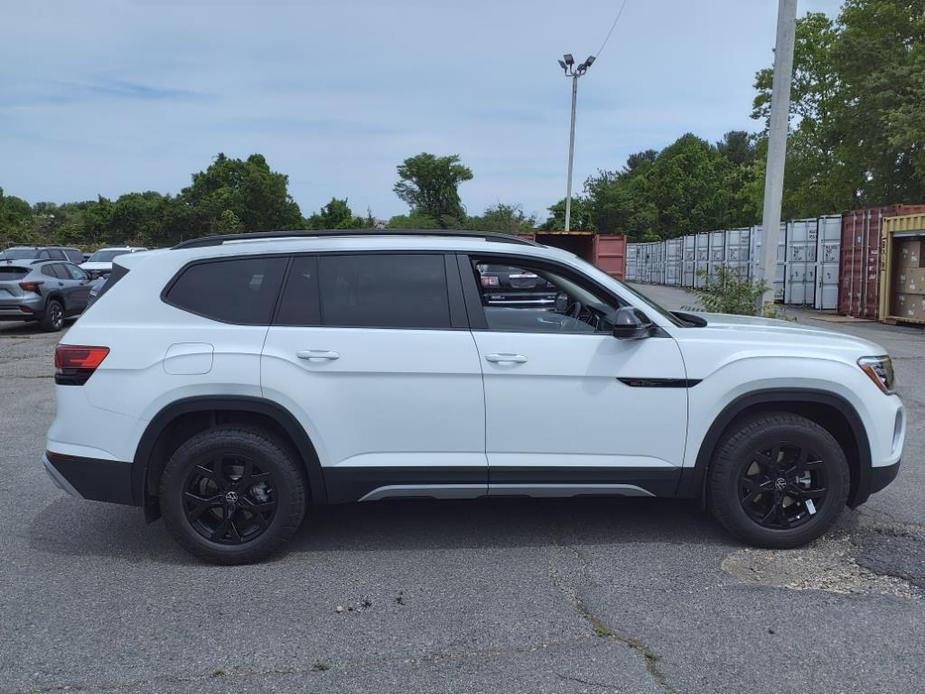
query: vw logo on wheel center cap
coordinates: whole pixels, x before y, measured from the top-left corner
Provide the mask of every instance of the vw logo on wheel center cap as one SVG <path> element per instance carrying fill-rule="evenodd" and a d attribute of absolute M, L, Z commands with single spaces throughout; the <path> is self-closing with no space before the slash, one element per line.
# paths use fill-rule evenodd
<path fill-rule="evenodd" d="M 238 493 L 235 491 L 228 491 L 225 495 L 225 501 L 232 504 L 236 503 L 238 500 Z"/>
<path fill-rule="evenodd" d="M 782 478 L 777 478 L 775 482 L 775 488 L 780 491 L 782 491 L 786 488 L 787 484 L 786 479 Z"/>

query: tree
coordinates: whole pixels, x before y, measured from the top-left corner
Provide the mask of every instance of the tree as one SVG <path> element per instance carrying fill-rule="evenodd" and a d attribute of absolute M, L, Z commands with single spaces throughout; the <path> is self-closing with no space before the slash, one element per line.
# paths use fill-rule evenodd
<path fill-rule="evenodd" d="M 573 196 L 571 201 L 570 218 L 570 229 L 575 230 L 596 230 L 591 217 L 589 201 L 581 196 Z M 564 230 L 566 200 L 564 198 L 548 208 L 550 215 L 541 228 L 547 230 Z"/>
<path fill-rule="evenodd" d="M 470 229 L 481 231 L 497 231 L 511 233 L 524 233 L 533 231 L 536 226 L 536 218 L 532 216 L 526 216 L 519 204 L 507 204 L 499 202 L 497 204 L 486 209 L 481 217 L 470 217 L 465 224 Z"/>
<path fill-rule="evenodd" d="M 754 162 L 757 156 L 755 140 L 755 136 L 745 131 L 735 130 L 724 134 L 723 139 L 716 143 L 716 149 L 727 159 L 733 164 L 739 166 L 748 165 Z"/>
<path fill-rule="evenodd" d="M 302 226 L 303 220 L 300 210 L 288 192 L 288 176 L 272 171 L 262 154 L 253 154 L 245 160 L 228 158 L 220 152 L 205 171 L 193 174 L 192 184 L 181 192 L 181 200 L 193 209 L 204 232 L 219 232 L 222 226 L 222 214 L 227 210 L 232 211 L 240 221 L 245 231 L 255 231 L 297 229 Z"/>
<path fill-rule="evenodd" d="M 393 188 L 398 197 L 408 204 L 413 213 L 422 214 L 436 221 L 441 228 L 457 226 L 461 220 L 465 219 L 465 212 L 458 193 L 458 187 L 461 183 L 473 179 L 473 174 L 469 168 L 460 163 L 459 155 L 438 157 L 428 153 L 423 153 L 407 159 L 397 167 L 399 180 Z"/>
<path fill-rule="evenodd" d="M 921 0 L 846 0 L 836 21 L 820 13 L 808 13 L 797 22 L 791 114 L 795 126 L 789 142 L 784 195 L 784 216 L 810 216 L 856 207 L 902 202 L 919 202 L 925 198 L 925 125 L 922 104 L 925 99 L 925 3 Z M 772 72 L 770 67 L 757 73 L 753 118 L 768 118 Z"/>
<path fill-rule="evenodd" d="M 355 216 L 349 206 L 347 198 L 339 199 L 332 197 L 331 201 L 320 209 L 319 213 L 314 214 L 306 220 L 306 226 L 310 229 L 343 229 L 362 228 L 370 225 L 361 218 Z"/>
<path fill-rule="evenodd" d="M 421 213 L 412 211 L 410 214 L 393 216 L 387 223 L 386 227 L 390 229 L 437 229 L 441 228 L 440 224 L 431 216 Z"/>

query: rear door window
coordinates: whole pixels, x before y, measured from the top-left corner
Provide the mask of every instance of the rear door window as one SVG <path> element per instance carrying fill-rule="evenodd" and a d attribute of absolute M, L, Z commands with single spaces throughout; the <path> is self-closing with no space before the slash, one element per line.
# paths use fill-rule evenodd
<path fill-rule="evenodd" d="M 320 324 L 320 307 L 318 285 L 318 267 L 317 258 L 312 255 L 293 258 L 275 322 L 280 325 L 311 326 Z"/>
<path fill-rule="evenodd" d="M 186 311 L 222 322 L 252 325 L 269 325 L 278 295 L 287 259 L 280 257 L 267 258 L 257 257 L 200 262 L 189 266 L 169 285 L 164 297 L 167 303 Z"/>
<path fill-rule="evenodd" d="M 321 321 L 324 325 L 346 327 L 447 329 L 451 328 L 446 274 L 443 254 L 357 254 L 339 256 L 325 255 L 318 257 L 318 274 L 321 303 Z"/>

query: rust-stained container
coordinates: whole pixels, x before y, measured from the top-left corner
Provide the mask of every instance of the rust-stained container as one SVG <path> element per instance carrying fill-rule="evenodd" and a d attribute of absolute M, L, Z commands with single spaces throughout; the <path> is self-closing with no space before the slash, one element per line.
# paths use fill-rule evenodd
<path fill-rule="evenodd" d="M 625 235 L 600 234 L 590 231 L 538 231 L 534 233 L 520 235 L 538 243 L 566 250 L 593 264 L 616 279 L 624 280 L 626 269 L 626 257 L 627 243 Z"/>
<path fill-rule="evenodd" d="M 914 205 L 896 205 L 847 211 L 842 216 L 842 236 L 840 252 L 840 273 L 838 310 L 839 314 L 877 320 L 880 312 L 881 232 L 883 218 L 921 213 L 925 212 L 925 204 Z"/>

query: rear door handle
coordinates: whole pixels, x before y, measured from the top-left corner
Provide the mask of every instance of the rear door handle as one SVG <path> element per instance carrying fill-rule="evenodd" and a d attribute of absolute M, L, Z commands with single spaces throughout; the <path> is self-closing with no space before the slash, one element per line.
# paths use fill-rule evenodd
<path fill-rule="evenodd" d="M 492 363 L 516 363 L 520 364 L 525 363 L 528 361 L 527 357 L 523 355 L 510 353 L 496 353 L 492 354 L 485 355 L 485 360 Z"/>
<path fill-rule="evenodd" d="M 337 359 L 341 356 L 338 352 L 330 350 L 318 350 L 311 349 L 307 350 L 302 350 L 297 352 L 297 358 L 305 360 L 323 360 L 332 361 Z"/>

